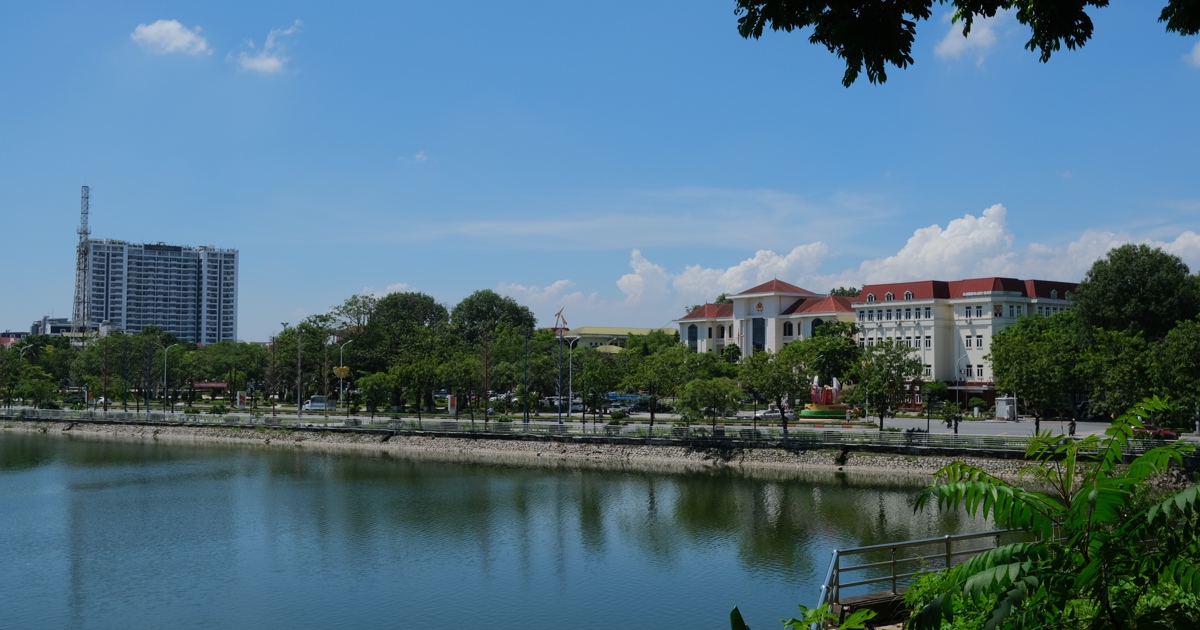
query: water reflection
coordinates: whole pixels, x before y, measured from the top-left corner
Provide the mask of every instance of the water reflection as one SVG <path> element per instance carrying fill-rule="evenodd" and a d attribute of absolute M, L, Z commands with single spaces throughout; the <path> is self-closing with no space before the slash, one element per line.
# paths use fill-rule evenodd
<path fill-rule="evenodd" d="M 750 624 L 769 627 L 813 596 L 831 549 L 986 528 L 963 516 L 913 512 L 914 480 L 791 471 L 749 474 L 723 470 L 696 473 L 526 468 L 508 465 L 468 465 L 382 455 L 88 441 L 5 433 L 0 436 L 0 505 L 0 528 L 12 534 L 0 548 L 0 581 L 18 586 L 17 626 L 224 626 L 253 624 L 302 627 L 370 624 L 459 627 L 485 619 L 497 627 L 657 627 L 680 624 L 719 628 L 734 603 L 751 612 Z"/>

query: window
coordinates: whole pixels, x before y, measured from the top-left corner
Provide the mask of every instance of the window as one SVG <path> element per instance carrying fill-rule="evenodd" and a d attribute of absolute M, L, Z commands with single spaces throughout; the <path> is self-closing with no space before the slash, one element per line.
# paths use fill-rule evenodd
<path fill-rule="evenodd" d="M 983 310 L 981 305 L 977 305 L 975 308 L 975 316 L 980 318 L 984 315 L 982 315 L 982 310 Z"/>
<path fill-rule="evenodd" d="M 783 325 L 783 334 L 785 337 L 789 337 L 793 336 L 794 332 L 794 328 L 792 322 L 785 322 Z"/>
<path fill-rule="evenodd" d="M 910 336 L 906 336 L 905 339 L 905 345 L 908 347 L 915 347 L 912 342 L 912 337 Z"/>
<path fill-rule="evenodd" d="M 710 325 L 707 329 L 707 337 L 712 340 L 713 334 L 713 329 Z"/>
<path fill-rule="evenodd" d="M 971 364 L 967 364 L 965 368 L 965 374 L 967 377 L 971 377 L 973 372 L 973 367 Z"/>
<path fill-rule="evenodd" d="M 885 301 L 891 301 L 894 299 L 894 295 L 890 292 L 889 292 L 885 294 Z"/>
<path fill-rule="evenodd" d="M 718 336 L 722 338 L 726 337 L 725 336 L 725 327 L 722 325 L 718 327 Z"/>
<path fill-rule="evenodd" d="M 931 366 L 930 364 L 925 364 L 924 367 L 924 376 L 929 377 L 931 377 L 932 373 Z"/>
<path fill-rule="evenodd" d="M 880 309 L 876 311 L 876 316 L 878 320 L 882 321 L 883 319 L 883 310 Z"/>
<path fill-rule="evenodd" d="M 969 319 L 971 316 L 971 307 L 967 305 L 964 309 L 964 313 L 965 317 Z"/>
<path fill-rule="evenodd" d="M 869 303 L 873 303 L 875 302 L 875 298 L 874 294 L 868 294 L 867 297 L 867 302 Z"/>
<path fill-rule="evenodd" d="M 913 299 L 913 295 L 911 291 L 906 291 L 904 297 L 905 300 L 911 300 Z"/>
<path fill-rule="evenodd" d="M 964 343 L 966 348 L 971 348 L 972 346 L 972 337 L 968 334 L 964 339 Z"/>
<path fill-rule="evenodd" d="M 976 338 L 976 347 L 981 349 L 984 347 L 983 340 L 983 336 L 981 335 L 977 335 Z"/>
<path fill-rule="evenodd" d="M 931 307 L 925 307 L 924 312 L 924 318 L 926 319 L 930 319 L 931 317 Z"/>
<path fill-rule="evenodd" d="M 1015 305 L 1009 305 L 1009 317 L 1011 318 L 1015 318 Z"/>
<path fill-rule="evenodd" d="M 865 320 L 864 319 L 864 311 L 860 310 L 857 314 L 857 317 L 860 322 Z"/>
<path fill-rule="evenodd" d="M 984 377 L 984 369 L 983 365 L 978 365 L 976 369 L 976 375 L 979 379 Z"/>
<path fill-rule="evenodd" d="M 927 348 L 931 348 L 932 342 L 932 338 L 930 335 L 926 335 L 924 339 L 925 339 L 925 347 Z"/>
<path fill-rule="evenodd" d="M 888 320 L 892 320 L 892 309 L 886 309 L 886 319 Z"/>
<path fill-rule="evenodd" d="M 867 311 L 867 317 L 868 321 L 874 321 L 875 319 L 875 314 L 873 310 L 871 311 Z"/>
<path fill-rule="evenodd" d="M 1066 299 L 1070 299 L 1072 294 L 1071 291 L 1066 291 L 1064 295 L 1065 300 Z"/>
<path fill-rule="evenodd" d="M 904 319 L 907 320 L 911 320 L 912 318 L 912 309 L 910 308 L 906 308 L 905 311 Z"/>
<path fill-rule="evenodd" d="M 1053 299 L 1058 299 L 1058 294 L 1057 290 L 1052 290 L 1050 294 L 1050 298 Z"/>

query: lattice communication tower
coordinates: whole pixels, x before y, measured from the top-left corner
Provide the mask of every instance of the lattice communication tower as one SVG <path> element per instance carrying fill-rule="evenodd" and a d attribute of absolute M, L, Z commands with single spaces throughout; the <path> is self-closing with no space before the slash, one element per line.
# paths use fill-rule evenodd
<path fill-rule="evenodd" d="M 77 263 L 75 291 L 72 318 L 72 337 L 74 341 L 82 341 L 83 335 L 90 327 L 89 272 L 89 258 L 88 243 L 90 232 L 88 224 L 89 206 L 89 187 L 85 185 L 81 189 L 81 216 L 78 231 L 79 239 L 77 251 Z"/>

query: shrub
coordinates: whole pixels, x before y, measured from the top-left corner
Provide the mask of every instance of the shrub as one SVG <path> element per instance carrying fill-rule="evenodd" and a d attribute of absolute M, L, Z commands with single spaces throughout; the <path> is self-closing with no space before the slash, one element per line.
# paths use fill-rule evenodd
<path fill-rule="evenodd" d="M 224 405 L 219 404 L 211 406 L 208 410 L 209 415 L 224 415 L 228 413 L 228 408 Z"/>
<path fill-rule="evenodd" d="M 501 415 L 494 418 L 494 421 L 500 423 L 513 423 L 513 418 L 508 415 Z"/>
<path fill-rule="evenodd" d="M 612 411 L 610 415 L 612 420 L 621 420 L 627 417 L 627 414 L 621 411 Z"/>
<path fill-rule="evenodd" d="M 202 412 L 196 408 L 188 406 L 184 408 L 183 413 L 186 415 L 198 415 Z"/>

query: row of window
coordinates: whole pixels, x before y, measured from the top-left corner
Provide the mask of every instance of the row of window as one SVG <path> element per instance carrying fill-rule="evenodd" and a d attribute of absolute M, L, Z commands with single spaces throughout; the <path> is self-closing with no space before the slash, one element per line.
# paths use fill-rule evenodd
<path fill-rule="evenodd" d="M 884 321 L 893 320 L 893 310 L 895 311 L 895 319 L 901 321 L 927 319 L 932 319 L 932 311 L 931 307 L 924 307 L 924 317 L 922 318 L 921 307 L 914 308 L 896 309 L 858 310 L 858 319 L 868 321 Z"/>

